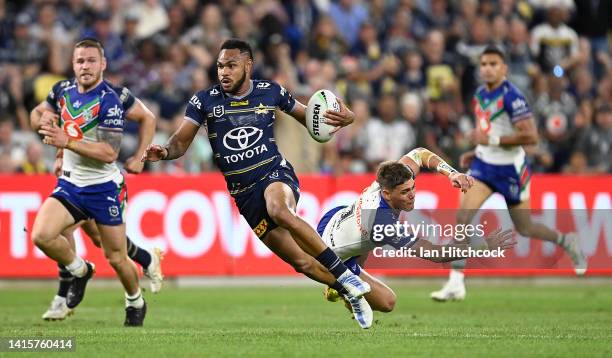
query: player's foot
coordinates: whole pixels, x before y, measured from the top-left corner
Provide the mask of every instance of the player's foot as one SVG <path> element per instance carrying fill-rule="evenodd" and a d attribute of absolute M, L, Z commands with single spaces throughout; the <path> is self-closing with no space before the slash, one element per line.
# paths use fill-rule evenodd
<path fill-rule="evenodd" d="M 371 291 L 370 285 L 362 280 L 356 275 L 352 273 L 347 271 L 347 272 L 338 278 L 338 282 L 347 290 L 350 296 L 355 297 L 360 297 Z"/>
<path fill-rule="evenodd" d="M 48 321 L 63 320 L 68 316 L 73 315 L 73 310 L 67 307 L 66 302 L 66 297 L 61 297 L 56 295 L 52 301 L 48 309 L 42 316 L 43 319 Z"/>
<path fill-rule="evenodd" d="M 348 295 L 344 297 L 346 301 L 350 304 L 355 320 L 357 321 L 361 328 L 365 329 L 369 328 L 372 324 L 373 318 L 373 312 L 370 306 L 367 301 L 364 297 L 353 297 Z"/>
<path fill-rule="evenodd" d="M 466 294 L 466 290 L 463 281 L 453 280 L 449 280 L 443 287 L 441 290 L 432 292 L 430 296 L 433 300 L 441 302 L 450 301 L 460 301 L 465 299 Z"/>
<path fill-rule="evenodd" d="M 564 243 L 563 247 L 566 252 L 570 257 L 572 261 L 576 275 L 580 276 L 584 275 L 587 269 L 587 261 L 586 257 L 583 252 L 579 236 L 575 233 L 564 234 L 565 237 L 563 241 Z"/>
<path fill-rule="evenodd" d="M 72 309 L 76 307 L 82 300 L 84 296 L 87 283 L 93 276 L 95 272 L 95 266 L 93 263 L 86 261 L 87 268 L 88 270 L 86 275 L 82 277 L 77 277 L 75 276 L 68 290 L 66 300 L 66 304 L 68 308 Z"/>
<path fill-rule="evenodd" d="M 146 302 L 144 302 L 143 306 L 140 308 L 129 306 L 125 309 L 126 313 L 126 317 L 124 322 L 124 326 L 142 326 L 144 319 L 146 315 L 147 307 Z"/>
<path fill-rule="evenodd" d="M 144 275 L 150 279 L 150 286 L 151 292 L 156 293 L 160 291 L 162 287 L 163 280 L 163 276 L 161 268 L 161 262 L 163 259 L 163 254 L 162 250 L 158 248 L 154 248 L 151 254 L 151 262 L 149 266 L 143 270 Z"/>

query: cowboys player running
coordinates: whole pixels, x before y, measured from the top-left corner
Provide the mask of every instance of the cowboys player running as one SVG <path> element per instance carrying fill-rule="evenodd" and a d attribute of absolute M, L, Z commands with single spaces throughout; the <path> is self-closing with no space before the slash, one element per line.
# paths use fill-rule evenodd
<path fill-rule="evenodd" d="M 288 113 L 305 126 L 305 106 L 297 101 L 280 85 L 271 81 L 251 79 L 253 64 L 252 50 L 246 41 L 231 39 L 223 43 L 217 61 L 217 69 L 219 84 L 195 94 L 188 103 L 184 120 L 179 128 L 164 146 L 153 145 L 148 148 L 143 159 L 153 161 L 175 159 L 183 155 L 201 126 L 206 128 L 216 163 L 225 177 L 228 189 L 241 213 L 257 236 L 279 257 L 310 278 L 335 288 L 351 302 L 354 314 L 361 327 L 368 328 L 371 324 L 371 310 L 363 296 L 371 288 L 349 270 L 332 250 L 327 247 L 313 228 L 296 214 L 296 205 L 300 196 L 298 180 L 290 163 L 281 156 L 276 145 L 273 130 L 276 108 Z M 325 115 L 329 124 L 339 127 L 351 124 L 355 115 L 341 102 L 341 112 L 327 112 Z"/>
<path fill-rule="evenodd" d="M 488 46 L 480 56 L 480 76 L 485 84 L 476 91 L 473 102 L 475 110 L 477 128 L 474 132 L 473 141 L 477 146 L 475 150 L 464 154 L 461 158 L 461 164 L 464 168 L 471 162 L 469 174 L 475 178 L 474 187 L 462 196 L 457 220 L 458 224 L 469 224 L 480 207 L 494 192 L 500 193 L 504 198 L 509 209 L 510 216 L 518 232 L 523 236 L 552 242 L 562 247 L 572 260 L 576 273 L 580 275 L 586 271 L 587 262 L 580 245 L 579 237 L 573 233 L 563 234 L 539 223 L 533 223 L 530 217 L 529 204 L 530 169 L 525 157 L 524 145 L 532 145 L 538 142 L 537 128 L 533 116 L 525 98 L 519 90 L 506 79 L 507 69 L 504 53 L 495 46 Z M 442 289 L 431 293 L 431 298 L 438 301 L 463 300 L 466 294 L 463 271 L 465 260 L 453 261 L 449 280 Z"/>

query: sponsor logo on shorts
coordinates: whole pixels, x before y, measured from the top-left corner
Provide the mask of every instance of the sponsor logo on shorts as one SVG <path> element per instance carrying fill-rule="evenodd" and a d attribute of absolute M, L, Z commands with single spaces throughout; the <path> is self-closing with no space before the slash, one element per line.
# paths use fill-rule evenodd
<path fill-rule="evenodd" d="M 268 223 L 266 219 L 262 219 L 259 223 L 253 230 L 257 237 L 261 238 L 266 232 L 268 228 Z"/>

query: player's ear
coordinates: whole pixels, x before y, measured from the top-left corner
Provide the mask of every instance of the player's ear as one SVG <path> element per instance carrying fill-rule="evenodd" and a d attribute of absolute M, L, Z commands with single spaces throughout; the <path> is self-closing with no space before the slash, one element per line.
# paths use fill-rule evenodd
<path fill-rule="evenodd" d="M 252 73 L 253 61 L 252 59 L 248 58 L 245 65 L 245 69 L 248 74 Z"/>
<path fill-rule="evenodd" d="M 103 56 L 101 60 L 101 70 L 104 71 L 106 70 L 107 62 L 105 57 Z"/>
<path fill-rule="evenodd" d="M 384 200 L 388 202 L 390 201 L 391 197 L 391 193 L 389 189 L 383 188 L 381 192 L 381 196 L 382 195 Z"/>

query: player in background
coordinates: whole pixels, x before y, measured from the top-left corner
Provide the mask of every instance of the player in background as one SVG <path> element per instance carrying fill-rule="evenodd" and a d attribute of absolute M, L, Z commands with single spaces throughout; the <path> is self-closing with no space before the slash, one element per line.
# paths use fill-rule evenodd
<path fill-rule="evenodd" d="M 411 233 L 399 233 L 395 230 L 389 233 L 376 227 L 382 228 L 403 222 L 401 213 L 413 210 L 415 198 L 415 180 L 421 168 L 428 168 L 448 177 L 452 185 L 465 193 L 469 191 L 474 182 L 470 176 L 457 171 L 438 156 L 425 148 L 416 148 L 396 161 L 381 162 L 377 171 L 376 180 L 362 192 L 360 196 L 349 206 L 338 206 L 327 212 L 320 220 L 317 230 L 326 244 L 343 260 L 349 269 L 368 283 L 372 289 L 365 297 L 373 310 L 389 312 L 395 308 L 396 294 L 381 281 L 368 274 L 363 268 L 368 255 L 374 248 L 390 244 L 394 249 L 413 248 L 415 256 L 436 262 L 447 262 L 457 259 L 457 256 L 443 255 L 441 249 L 451 247 L 465 249 L 469 246 L 477 250 L 493 250 L 498 248 L 505 249 L 513 246 L 511 231 L 495 231 L 484 238 L 456 241 L 447 245 L 436 245 Z M 326 298 L 330 301 L 337 301 L 340 297 L 334 289 L 328 287 L 325 291 Z M 430 256 L 433 251 L 437 251 L 439 256 Z"/>
<path fill-rule="evenodd" d="M 126 303 L 125 326 L 142 326 L 147 307 L 138 284 L 138 275 L 135 265 L 128 257 L 123 215 L 126 193 L 123 177 L 115 163 L 121 143 L 124 121 L 123 107 L 118 94 L 103 79 L 106 61 L 101 43 L 86 38 L 75 45 L 73 55 L 73 68 L 77 83 L 66 87 L 59 92 L 58 100 L 60 104 L 60 127 L 54 121 L 42 123 L 38 132 L 44 136 L 43 143 L 65 150 L 63 156 L 62 174 L 54 191 L 43 203 L 36 217 L 32 232 L 33 241 L 46 255 L 65 267 L 75 277 L 68 289 L 66 300 L 67 308 L 74 308 L 82 301 L 87 283 L 95 271 L 94 265 L 78 256 L 65 238 L 60 235 L 66 229 L 82 220 L 93 218 L 99 232 L 105 256 L 117 274 L 125 289 Z"/>
<path fill-rule="evenodd" d="M 475 180 L 474 188 L 462 195 L 457 220 L 458 224 L 469 224 L 481 206 L 495 191 L 504 197 L 508 207 L 510 216 L 518 232 L 523 236 L 552 242 L 562 247 L 572 260 L 576 272 L 579 276 L 586 271 L 587 262 L 580 245 L 579 237 L 575 233 L 564 234 L 539 223 L 533 223 L 530 217 L 529 188 L 531 174 L 522 145 L 536 145 L 539 139 L 533 115 L 524 96 L 506 77 L 508 69 L 503 52 L 495 46 L 488 46 L 480 56 L 480 76 L 484 84 L 477 89 L 473 101 L 476 119 L 476 128 L 472 137 L 473 142 L 477 145 L 474 151 L 467 152 L 460 158 L 461 166 L 470 168 L 469 173 Z M 431 298 L 438 301 L 455 300 L 463 300 L 466 294 L 463 271 L 466 260 L 460 260 L 453 262 L 449 279 L 442 289 L 431 293 Z"/>
<path fill-rule="evenodd" d="M 125 87 L 116 87 L 103 80 L 113 88 L 120 98 L 126 118 L 139 123 L 139 145 L 134 155 L 127 159 L 124 168 L 128 173 L 139 174 L 143 169 L 143 164 L 140 159 L 146 148 L 151 143 L 155 130 L 155 117 L 151 111 Z M 142 267 L 144 273 L 150 280 L 150 288 L 153 293 L 159 292 L 162 287 L 163 277 L 161 269 L 162 252 L 157 247 L 150 252 L 137 246 L 127 236 L 127 248 L 128 256 Z M 76 78 L 59 81 L 53 85 L 46 99 L 34 108 L 30 114 L 31 128 L 39 128 L 42 123 L 58 123 L 61 110 L 59 93 L 65 88 L 75 84 Z M 74 277 L 62 265 L 58 265 L 59 285 L 58 290 L 46 312 L 41 317 L 46 320 L 62 320 L 73 313 L 72 309 L 67 307 L 66 302 L 67 291 Z M 75 245 L 73 232 L 81 226 L 96 246 L 100 248 L 100 236 L 94 221 L 90 219 L 75 224 L 63 232 L 62 236 L 67 239 L 74 251 Z M 53 172 L 58 178 L 62 175 L 63 149 L 58 149 Z"/>
<path fill-rule="evenodd" d="M 296 206 L 299 199 L 299 183 L 291 165 L 279 152 L 275 142 L 273 127 L 276 108 L 288 113 L 305 126 L 305 106 L 294 99 L 286 89 L 272 81 L 251 79 L 253 64 L 253 55 L 250 46 L 243 40 L 231 39 L 224 42 L 216 62 L 219 84 L 198 92 L 189 101 L 183 122 L 164 146 L 154 144 L 148 148 L 142 161 L 175 160 L 184 154 L 201 126 L 206 128 L 216 163 L 225 177 L 228 189 L 241 213 L 257 236 L 278 256 L 298 271 L 315 280 L 335 288 L 351 303 L 355 317 L 363 329 L 371 325 L 371 310 L 363 295 L 370 291 L 370 287 L 350 271 L 332 250 L 325 245 L 318 234 L 309 224 L 296 214 Z M 327 123 L 339 127 L 352 123 L 355 115 L 341 102 L 340 112 L 326 112 Z"/>

